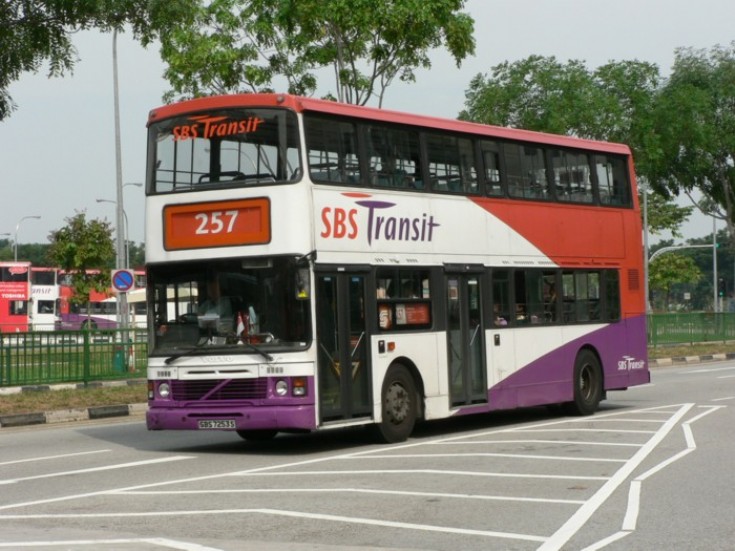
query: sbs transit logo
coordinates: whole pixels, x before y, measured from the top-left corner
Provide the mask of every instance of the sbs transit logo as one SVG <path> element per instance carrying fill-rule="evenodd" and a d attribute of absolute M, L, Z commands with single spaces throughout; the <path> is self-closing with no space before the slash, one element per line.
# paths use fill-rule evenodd
<path fill-rule="evenodd" d="M 219 138 L 240 134 L 254 133 L 258 130 L 258 126 L 265 122 L 263 119 L 256 117 L 250 117 L 246 119 L 234 120 L 230 119 L 226 116 L 222 116 L 196 115 L 188 118 L 189 124 L 178 125 L 173 127 L 172 132 L 175 141 L 183 141 L 196 138 L 202 138 L 206 139 Z"/>
<path fill-rule="evenodd" d="M 348 208 L 326 206 L 321 209 L 322 230 L 320 236 L 326 239 L 342 239 L 355 240 L 359 238 L 365 238 L 368 244 L 379 241 L 393 242 L 397 241 L 412 242 L 432 242 L 434 237 L 434 230 L 441 225 L 435 221 L 433 214 L 423 213 L 418 217 L 395 216 L 388 209 L 396 207 L 397 203 L 371 199 L 372 195 L 364 193 L 350 193 L 346 192 L 341 195 L 355 200 L 356 207 Z"/>
<path fill-rule="evenodd" d="M 628 371 L 644 369 L 645 367 L 645 360 L 637 360 L 633 357 L 625 355 L 622 359 L 618 361 L 618 371 Z"/>

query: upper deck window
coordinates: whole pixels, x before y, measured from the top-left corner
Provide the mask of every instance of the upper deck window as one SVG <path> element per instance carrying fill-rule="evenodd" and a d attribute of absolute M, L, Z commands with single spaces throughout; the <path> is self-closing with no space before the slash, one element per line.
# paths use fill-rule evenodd
<path fill-rule="evenodd" d="M 153 193 L 164 193 L 193 190 L 203 188 L 242 186 L 293 181 L 301 176 L 297 122 L 295 114 L 281 109 L 231 109 L 213 112 L 185 115 L 152 124 L 149 130 L 150 158 L 149 174 Z"/>
<path fill-rule="evenodd" d="M 346 183 L 354 185 L 360 185 L 362 180 L 358 152 L 358 143 L 356 127 L 354 123 L 317 117 L 307 117 L 305 121 L 305 129 L 310 175 L 312 180 L 320 182 Z"/>
<path fill-rule="evenodd" d="M 624 158 L 616 156 L 598 154 L 594 156 L 595 168 L 599 187 L 600 203 L 604 205 L 629 207 L 631 203 L 630 185 L 628 181 L 625 160 Z"/>
<path fill-rule="evenodd" d="M 512 144 L 505 144 L 504 149 L 507 168 L 508 191 L 511 197 L 518 197 L 536 199 L 548 199 L 550 196 L 547 178 L 544 152 L 542 148 L 530 145 Z"/>

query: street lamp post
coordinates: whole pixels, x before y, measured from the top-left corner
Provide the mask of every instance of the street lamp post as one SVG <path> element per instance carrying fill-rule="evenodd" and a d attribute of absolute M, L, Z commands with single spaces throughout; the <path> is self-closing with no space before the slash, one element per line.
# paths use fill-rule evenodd
<path fill-rule="evenodd" d="M 645 300 L 646 314 L 651 314 L 651 308 L 649 296 L 649 240 L 648 217 L 648 185 L 642 183 L 640 187 L 643 197 L 643 214 L 644 236 L 644 286 Z"/>
<path fill-rule="evenodd" d="M 117 54 L 117 29 L 113 29 L 112 44 L 113 68 L 113 90 L 114 112 L 115 153 L 116 167 L 116 231 L 118 239 L 116 245 L 116 268 L 121 269 L 125 268 L 125 249 L 127 245 L 127 240 L 123 243 L 121 238 L 123 234 L 124 216 L 122 171 L 121 150 L 120 113 L 119 106 L 119 88 Z M 121 292 L 118 296 L 118 319 L 119 327 L 126 330 L 128 326 L 128 316 L 127 293 Z"/>
<path fill-rule="evenodd" d="M 14 259 L 17 263 L 18 257 L 18 233 L 22 222 L 27 219 L 39 219 L 42 217 L 38 215 L 32 215 L 30 216 L 25 216 L 20 219 L 17 224 L 15 229 L 14 242 Z"/>
<path fill-rule="evenodd" d="M 128 230 L 129 226 L 128 222 L 128 218 L 125 210 L 123 208 L 123 215 L 124 221 L 123 225 L 124 243 L 124 264 L 117 267 L 120 269 L 128 269 L 130 264 L 129 253 L 129 249 Z M 102 199 L 96 199 L 96 203 L 109 203 L 117 205 L 116 201 L 112 200 Z M 117 241 L 120 241 L 121 236 L 118 231 L 117 236 Z"/>

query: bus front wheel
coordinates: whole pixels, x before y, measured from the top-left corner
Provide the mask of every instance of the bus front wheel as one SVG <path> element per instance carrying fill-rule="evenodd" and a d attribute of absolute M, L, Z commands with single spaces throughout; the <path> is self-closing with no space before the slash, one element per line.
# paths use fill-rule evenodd
<path fill-rule="evenodd" d="M 564 405 L 567 413 L 574 415 L 592 415 L 597 409 L 602 396 L 603 383 L 601 366 L 597 356 L 591 351 L 586 349 L 579 352 L 576 359 L 574 368 L 573 389 L 574 400 Z"/>
<path fill-rule="evenodd" d="M 410 372 L 404 365 L 396 364 L 389 369 L 383 382 L 381 397 L 382 419 L 374 428 L 376 436 L 383 443 L 395 443 L 405 441 L 411 433 L 416 422 L 418 407 L 418 397 L 414 380 Z"/>

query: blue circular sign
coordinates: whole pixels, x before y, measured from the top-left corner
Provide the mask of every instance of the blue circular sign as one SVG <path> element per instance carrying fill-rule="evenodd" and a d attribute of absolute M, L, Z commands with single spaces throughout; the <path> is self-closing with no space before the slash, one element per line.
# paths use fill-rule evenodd
<path fill-rule="evenodd" d="M 132 272 L 128 270 L 115 270 L 112 275 L 112 284 L 115 289 L 122 292 L 129 291 L 134 285 L 134 276 Z"/>

